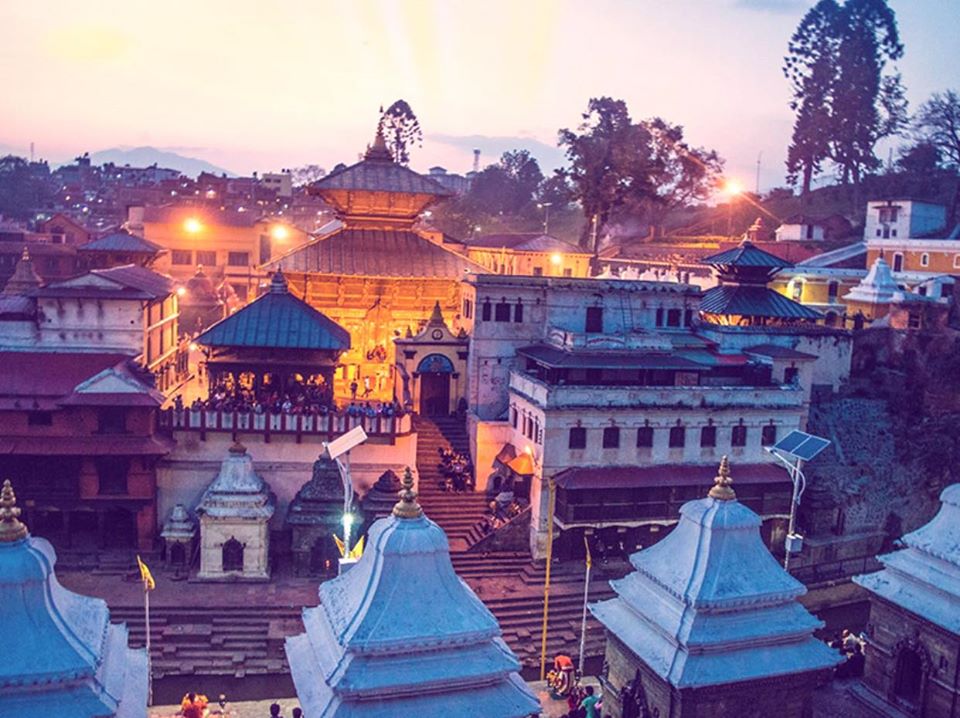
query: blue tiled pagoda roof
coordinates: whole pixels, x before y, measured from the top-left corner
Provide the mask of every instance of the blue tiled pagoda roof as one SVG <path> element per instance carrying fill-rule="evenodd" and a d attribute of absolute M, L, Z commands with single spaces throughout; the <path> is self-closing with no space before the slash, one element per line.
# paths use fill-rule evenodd
<path fill-rule="evenodd" d="M 740 285 L 731 284 L 718 286 L 708 290 L 702 299 L 699 308 L 702 313 L 720 315 L 734 315 L 752 317 L 767 317 L 783 319 L 792 319 L 815 320 L 823 317 L 820 313 L 764 286 Z"/>
<path fill-rule="evenodd" d="M 779 269 L 792 267 L 793 263 L 755 247 L 751 242 L 744 240 L 739 246 L 701 259 L 701 263 L 715 266 L 773 268 Z"/>
<path fill-rule="evenodd" d="M 350 335 L 344 328 L 289 292 L 286 280 L 278 270 L 274 275 L 268 292 L 230 316 L 213 325 L 197 338 L 197 342 L 207 346 L 265 348 L 279 349 L 346 350 L 350 348 Z"/>

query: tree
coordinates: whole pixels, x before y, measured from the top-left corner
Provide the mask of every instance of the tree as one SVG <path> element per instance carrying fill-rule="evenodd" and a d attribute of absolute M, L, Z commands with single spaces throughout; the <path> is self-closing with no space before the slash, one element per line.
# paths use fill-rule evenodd
<path fill-rule="evenodd" d="M 830 155 L 831 105 L 836 78 L 837 39 L 835 30 L 840 9 L 835 0 L 821 0 L 806 14 L 789 42 L 787 55 L 784 59 L 783 72 L 791 83 L 793 96 L 789 106 L 797 113 L 787 157 L 787 179 L 790 184 L 796 184 L 798 177 L 802 177 L 800 197 L 805 197 L 810 191 L 813 177 L 820 172 L 823 163 Z"/>
<path fill-rule="evenodd" d="M 921 141 L 903 150 L 897 162 L 898 169 L 906 173 L 922 177 L 928 177 L 934 174 L 940 169 L 941 157 L 939 149 L 929 142 Z"/>
<path fill-rule="evenodd" d="M 935 93 L 922 105 L 913 121 L 913 127 L 918 139 L 936 148 L 944 162 L 956 169 L 960 169 L 960 96 L 955 90 L 948 90 L 942 93 Z"/>
<path fill-rule="evenodd" d="M 864 174 L 880 165 L 874 151 L 878 139 L 900 132 L 906 123 L 906 102 L 899 74 L 884 74 L 887 62 L 897 61 L 903 54 L 894 13 L 884 0 L 846 0 L 842 6 L 834 0 L 821 0 L 804 17 L 789 44 L 784 70 L 793 87 L 792 109 L 797 113 L 791 145 L 788 151 L 787 170 L 793 182 L 802 174 L 803 194 L 808 193 L 813 175 L 820 171 L 822 161 L 828 158 L 836 165 L 841 182 L 859 184 Z"/>
<path fill-rule="evenodd" d="M 326 171 L 318 165 L 310 164 L 290 169 L 293 185 L 298 187 L 312 184 L 321 179 L 326 175 Z"/>
<path fill-rule="evenodd" d="M 409 164 L 410 159 L 409 150 L 413 145 L 422 146 L 423 133 L 418 119 L 407 102 L 401 99 L 396 101 L 381 115 L 378 127 L 378 131 L 383 133 L 387 146 L 396 162 L 403 165 Z"/>
<path fill-rule="evenodd" d="M 38 211 L 46 208 L 52 198 L 54 193 L 49 181 L 50 177 L 49 167 L 43 162 L 32 163 L 23 158 L 12 155 L 0 157 L 0 215 L 21 220 L 32 219 Z"/>

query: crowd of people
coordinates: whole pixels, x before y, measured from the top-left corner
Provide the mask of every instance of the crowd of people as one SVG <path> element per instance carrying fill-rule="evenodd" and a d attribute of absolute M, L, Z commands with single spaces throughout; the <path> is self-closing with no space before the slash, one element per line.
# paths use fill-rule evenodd
<path fill-rule="evenodd" d="M 272 414 L 316 416 L 339 415 L 374 417 L 402 416 L 407 412 L 399 402 L 352 402 L 338 405 L 327 385 L 299 384 L 286 391 L 265 389 L 259 391 L 234 387 L 221 383 L 211 387 L 207 399 L 196 398 L 189 406 L 190 411 L 213 411 L 249 413 L 261 415 Z M 186 408 L 181 397 L 177 396 L 174 401 L 174 409 L 181 410 Z"/>
<path fill-rule="evenodd" d="M 474 485 L 472 465 L 469 458 L 461 453 L 441 447 L 437 449 L 440 458 L 438 469 L 442 476 L 438 486 L 444 491 L 455 492 L 473 491 Z"/>

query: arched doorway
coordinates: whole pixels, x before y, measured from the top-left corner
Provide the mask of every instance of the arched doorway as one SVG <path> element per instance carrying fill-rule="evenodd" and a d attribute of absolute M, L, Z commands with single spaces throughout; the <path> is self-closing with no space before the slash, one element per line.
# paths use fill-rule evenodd
<path fill-rule="evenodd" d="M 172 566 L 182 566 L 186 560 L 186 553 L 182 543 L 177 542 L 172 544 L 170 551 L 170 555 L 169 560 Z"/>
<path fill-rule="evenodd" d="M 242 571 L 244 566 L 244 547 L 236 538 L 232 537 L 222 545 L 222 565 L 223 571 Z"/>
<path fill-rule="evenodd" d="M 894 689 L 895 694 L 900 698 L 911 703 L 917 703 L 920 697 L 923 678 L 923 660 L 917 651 L 910 648 L 903 648 L 898 655 Z"/>
<path fill-rule="evenodd" d="M 338 561 L 339 555 L 332 536 L 328 535 L 324 535 L 316 538 L 311 548 L 310 555 L 310 571 L 312 575 L 321 576 L 331 576 L 336 575 L 339 565 Z"/>
<path fill-rule="evenodd" d="M 432 354 L 425 357 L 418 365 L 417 371 L 420 381 L 419 413 L 424 416 L 447 416 L 450 412 L 450 384 L 454 368 L 450 359 L 440 354 Z"/>

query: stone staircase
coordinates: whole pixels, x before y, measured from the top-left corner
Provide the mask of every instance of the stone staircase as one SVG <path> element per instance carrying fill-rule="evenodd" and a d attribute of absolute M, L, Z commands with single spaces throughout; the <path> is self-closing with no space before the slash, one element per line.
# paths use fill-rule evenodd
<path fill-rule="evenodd" d="M 446 532 L 452 553 L 465 552 L 484 535 L 482 529 L 488 501 L 483 493 L 475 492 L 456 493 L 444 491 L 438 487 L 443 477 L 438 467 L 440 461 L 438 450 L 443 447 L 469 456 L 469 443 L 463 420 L 454 417 L 432 418 L 417 417 L 415 424 L 417 432 L 417 464 L 419 476 L 419 501 L 428 517 L 439 525 Z"/>

